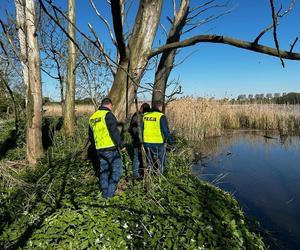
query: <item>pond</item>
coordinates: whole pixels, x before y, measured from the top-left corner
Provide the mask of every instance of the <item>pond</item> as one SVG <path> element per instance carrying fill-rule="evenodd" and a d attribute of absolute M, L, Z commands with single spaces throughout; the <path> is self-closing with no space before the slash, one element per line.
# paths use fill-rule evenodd
<path fill-rule="evenodd" d="M 198 145 L 196 151 L 200 159 L 193 167 L 193 171 L 196 175 L 233 194 L 245 211 L 249 218 L 254 217 L 260 224 L 266 234 L 267 242 L 271 247 L 271 249 L 300 249 L 300 136 L 289 136 L 281 137 L 278 135 L 265 136 L 263 132 L 259 131 L 232 131 L 225 136 L 217 138 L 208 139 Z"/>

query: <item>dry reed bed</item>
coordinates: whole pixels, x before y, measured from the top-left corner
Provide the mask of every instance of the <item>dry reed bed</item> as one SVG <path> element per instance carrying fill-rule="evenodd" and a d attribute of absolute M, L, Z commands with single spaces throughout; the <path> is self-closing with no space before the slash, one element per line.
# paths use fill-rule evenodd
<path fill-rule="evenodd" d="M 225 129 L 239 129 L 243 128 L 269 130 L 277 130 L 283 134 L 300 130 L 300 105 L 287 105 L 265 104 L 234 105 L 214 100 L 199 99 L 191 98 L 185 98 L 170 103 L 167 107 L 167 114 L 171 130 L 184 137 L 191 140 L 200 140 L 206 137 L 216 136 L 221 135 Z M 62 113 L 60 104 L 44 105 L 44 116 L 61 116 Z M 95 107 L 92 105 L 76 105 L 76 116 L 90 115 L 95 111 Z"/>
<path fill-rule="evenodd" d="M 47 104 L 43 106 L 44 116 L 48 116 L 53 117 L 62 116 L 62 109 L 60 104 Z M 98 107 L 95 108 L 95 106 L 90 104 L 78 104 L 76 105 L 75 106 L 75 115 L 78 116 L 87 115 L 91 115 L 96 111 Z M 137 111 L 135 105 L 132 105 L 129 111 L 130 114 L 132 114 Z M 140 106 L 143 102 L 140 102 L 138 105 L 139 108 Z"/>
<path fill-rule="evenodd" d="M 43 106 L 44 116 L 62 116 L 62 109 L 60 104 L 52 104 L 50 105 L 45 105 Z M 91 115 L 94 111 L 95 113 L 95 109 L 94 105 L 82 104 L 78 105 L 75 105 L 75 115 L 78 116 L 87 115 Z"/>
<path fill-rule="evenodd" d="M 298 105 L 255 104 L 243 105 L 234 105 L 213 100 L 187 98 L 174 101 L 168 105 L 167 112 L 171 130 L 175 130 L 180 135 L 192 140 L 200 140 L 205 137 L 216 136 L 220 135 L 224 129 L 239 129 L 243 128 L 269 130 L 277 130 L 283 134 L 296 131 L 300 129 L 300 106 Z"/>

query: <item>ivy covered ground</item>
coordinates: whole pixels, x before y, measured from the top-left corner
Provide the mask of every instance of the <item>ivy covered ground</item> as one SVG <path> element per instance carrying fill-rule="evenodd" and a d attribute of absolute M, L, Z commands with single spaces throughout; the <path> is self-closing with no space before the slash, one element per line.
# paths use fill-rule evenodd
<path fill-rule="evenodd" d="M 72 140 L 65 140 L 62 131 L 56 131 L 57 124 L 48 124 L 48 136 L 54 140 L 45 157 L 35 169 L 27 168 L 18 169 L 22 163 L 19 158 L 24 157 L 24 144 L 20 138 L 16 141 L 16 148 L 8 150 L 1 161 L 0 194 L 0 248 L 5 249 L 154 249 L 265 249 L 261 238 L 250 230 L 246 219 L 237 202 L 232 196 L 193 176 L 190 172 L 191 154 L 185 143 L 179 141 L 169 153 L 167 174 L 163 176 L 147 176 L 144 180 L 134 181 L 129 179 L 131 164 L 128 154 L 124 154 L 125 171 L 115 198 L 104 200 L 100 195 L 96 168 L 91 161 L 85 159 L 85 154 L 82 150 L 86 139 L 86 121 L 83 117 L 78 123 L 77 136 Z"/>

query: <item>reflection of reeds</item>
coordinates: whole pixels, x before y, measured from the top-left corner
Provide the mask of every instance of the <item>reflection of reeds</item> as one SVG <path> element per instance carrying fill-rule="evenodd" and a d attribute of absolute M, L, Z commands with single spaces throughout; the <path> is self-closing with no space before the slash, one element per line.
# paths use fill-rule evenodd
<path fill-rule="evenodd" d="M 277 130 L 282 134 L 295 131 L 300 129 L 300 107 L 296 105 L 257 104 L 241 105 L 234 105 L 213 100 L 186 98 L 171 102 L 167 108 L 167 113 L 171 129 L 175 131 L 186 138 L 193 140 L 200 140 L 206 137 L 220 135 L 224 129 L 239 129 L 243 128 L 250 129 Z"/>

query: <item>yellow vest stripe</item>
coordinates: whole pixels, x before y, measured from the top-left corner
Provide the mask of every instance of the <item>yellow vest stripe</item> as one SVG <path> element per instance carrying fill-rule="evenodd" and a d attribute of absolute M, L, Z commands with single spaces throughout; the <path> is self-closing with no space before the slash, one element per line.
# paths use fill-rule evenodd
<path fill-rule="evenodd" d="M 90 117 L 89 122 L 90 128 L 92 129 L 95 142 L 95 145 L 96 149 L 102 149 L 109 148 L 115 146 L 115 144 L 112 139 L 109 133 L 105 119 L 106 115 L 109 111 L 107 110 L 98 110 Z"/>

